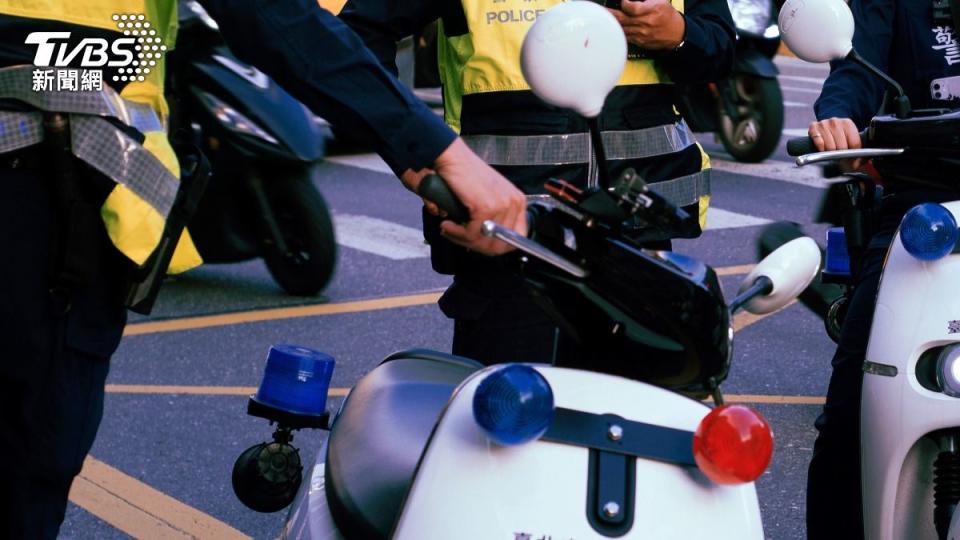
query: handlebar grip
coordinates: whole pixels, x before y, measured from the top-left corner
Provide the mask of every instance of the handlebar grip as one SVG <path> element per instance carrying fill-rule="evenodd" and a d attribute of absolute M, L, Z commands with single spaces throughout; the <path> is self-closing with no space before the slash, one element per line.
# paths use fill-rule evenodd
<path fill-rule="evenodd" d="M 418 195 L 436 204 L 439 208 L 447 213 L 447 218 L 458 223 L 466 223 L 470 218 L 468 210 L 460 201 L 443 178 L 437 175 L 428 175 L 422 179 L 418 189 Z M 528 206 L 526 212 L 528 230 L 532 231 L 540 213 L 533 206 Z"/>
<path fill-rule="evenodd" d="M 448 218 L 458 223 L 466 223 L 469 219 L 469 213 L 467 209 L 449 187 L 443 178 L 437 175 L 429 175 L 423 178 L 418 188 L 418 194 L 422 197 L 436 204 L 439 208 L 447 213 Z"/>
<path fill-rule="evenodd" d="M 789 138 L 786 144 L 786 148 L 788 155 L 795 157 L 801 156 L 807 154 L 818 152 L 817 148 L 809 137 Z M 859 133 L 862 147 L 869 147 L 869 127 Z"/>
<path fill-rule="evenodd" d="M 788 155 L 795 157 L 816 152 L 818 151 L 809 135 L 804 137 L 794 138 L 789 139 L 786 144 L 786 148 Z"/>

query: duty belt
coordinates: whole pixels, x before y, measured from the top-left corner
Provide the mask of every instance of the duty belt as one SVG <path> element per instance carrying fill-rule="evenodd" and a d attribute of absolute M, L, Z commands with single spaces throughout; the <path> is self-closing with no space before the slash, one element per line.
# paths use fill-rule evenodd
<path fill-rule="evenodd" d="M 22 112 L 0 111 L 0 155 L 37 144 L 44 139 L 42 111 L 68 113 L 70 118 L 72 152 L 75 156 L 117 183 L 124 185 L 167 218 L 176 197 L 180 181 L 160 160 L 135 140 L 112 123 L 108 118 L 119 121 L 143 133 L 163 131 L 163 126 L 155 111 L 149 106 L 122 99 L 109 85 L 99 91 L 33 91 L 33 66 L 17 66 L 0 69 L 0 99 L 13 99 L 34 107 L 39 111 Z"/>
<path fill-rule="evenodd" d="M 571 134 L 520 136 L 486 135 L 469 135 L 461 137 L 478 156 L 489 164 L 501 166 L 538 166 L 587 164 L 593 169 L 591 141 L 588 132 Z M 682 151 L 696 142 L 684 121 L 675 124 L 625 131 L 606 131 L 602 133 L 607 160 L 642 159 Z M 684 206 L 697 203 L 700 197 L 710 194 L 710 169 L 651 185 L 653 189 L 677 205 Z"/>

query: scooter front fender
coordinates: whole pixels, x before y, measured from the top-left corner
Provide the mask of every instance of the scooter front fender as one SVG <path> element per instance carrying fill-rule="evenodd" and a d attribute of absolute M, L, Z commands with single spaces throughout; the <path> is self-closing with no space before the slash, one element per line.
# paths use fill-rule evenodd
<path fill-rule="evenodd" d="M 317 540 L 341 540 L 345 539 L 337 527 L 328 503 L 325 488 L 325 460 L 327 452 L 328 441 L 324 441 L 316 460 L 312 466 L 304 468 L 304 481 L 307 485 L 300 488 L 295 499 L 290 507 L 285 525 L 279 537 L 285 540 L 298 540 L 302 539 Z"/>

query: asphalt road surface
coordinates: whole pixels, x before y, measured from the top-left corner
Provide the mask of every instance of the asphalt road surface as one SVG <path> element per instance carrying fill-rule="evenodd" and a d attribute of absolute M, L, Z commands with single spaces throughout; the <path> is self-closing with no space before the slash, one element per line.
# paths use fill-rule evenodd
<path fill-rule="evenodd" d="M 232 494 L 229 477 L 234 460 L 246 447 L 270 438 L 268 423 L 245 415 L 246 398 L 260 381 L 265 354 L 272 343 L 294 343 L 327 351 L 337 359 L 331 404 L 335 408 L 346 390 L 390 352 L 415 346 L 449 350 L 451 326 L 434 303 L 450 279 L 432 273 L 419 229 L 419 200 L 404 190 L 374 155 L 331 156 L 318 170 L 314 180 L 335 213 L 340 249 L 336 278 L 320 298 L 287 297 L 272 280 L 261 262 L 203 267 L 167 283 L 152 319 L 133 319 L 112 364 L 104 419 L 87 465 L 75 484 L 62 534 L 64 538 L 164 537 L 171 536 L 276 538 L 286 513 L 258 514 L 243 507 Z M 723 389 L 737 401 L 752 403 L 770 420 L 777 440 L 773 463 L 757 484 L 767 539 L 804 538 L 805 474 L 815 435 L 812 427 L 826 389 L 833 348 L 816 317 L 796 303 L 771 317 L 742 320 L 732 372 Z M 755 241 L 762 224 L 783 219 L 804 223 L 820 242 L 824 228 L 809 225 L 824 184 L 817 170 L 795 169 L 782 146 L 766 164 L 743 165 L 732 162 L 710 134 L 699 136 L 714 159 L 713 199 L 707 232 L 698 240 L 677 242 L 676 248 L 721 270 L 724 290 L 732 296 L 749 265 L 756 262 Z M 787 118 L 784 137 L 805 134 L 827 68 L 779 57 Z M 321 431 L 298 432 L 295 439 L 305 462 L 312 462 L 324 435 Z"/>

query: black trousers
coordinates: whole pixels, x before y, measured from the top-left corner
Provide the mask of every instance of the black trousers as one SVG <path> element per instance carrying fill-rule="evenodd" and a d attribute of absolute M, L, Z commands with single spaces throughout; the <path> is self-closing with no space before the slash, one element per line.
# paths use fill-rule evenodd
<path fill-rule="evenodd" d="M 861 493 L 860 447 L 860 407 L 863 375 L 862 368 L 865 358 L 886 247 L 873 247 L 867 251 L 856 278 L 857 284 L 846 315 L 837 349 L 832 361 L 833 370 L 828 389 L 825 405 L 815 424 L 818 433 L 809 467 L 807 491 L 807 533 L 810 540 L 854 540 L 863 538 L 863 523 Z"/>
<path fill-rule="evenodd" d="M 510 362 L 552 363 L 558 338 L 556 326 L 535 303 L 521 278 L 494 264 L 480 264 L 483 271 L 461 272 L 455 276 L 453 285 L 445 292 L 440 301 L 441 310 L 454 321 L 453 354 L 474 359 L 486 365 Z"/>
<path fill-rule="evenodd" d="M 51 235 L 56 223 L 49 192 L 42 172 L 36 169 L 11 169 L 7 163 L 0 162 L 0 270 L 0 391 L 0 463 L 4 464 L 0 479 L 0 538 L 55 538 L 64 516 L 70 486 L 92 445 L 103 413 L 104 387 L 110 356 L 119 342 L 125 320 L 118 279 L 121 258 L 113 251 L 104 261 L 97 281 L 62 298 L 51 295 Z M 102 241 L 107 248 L 105 232 Z"/>

